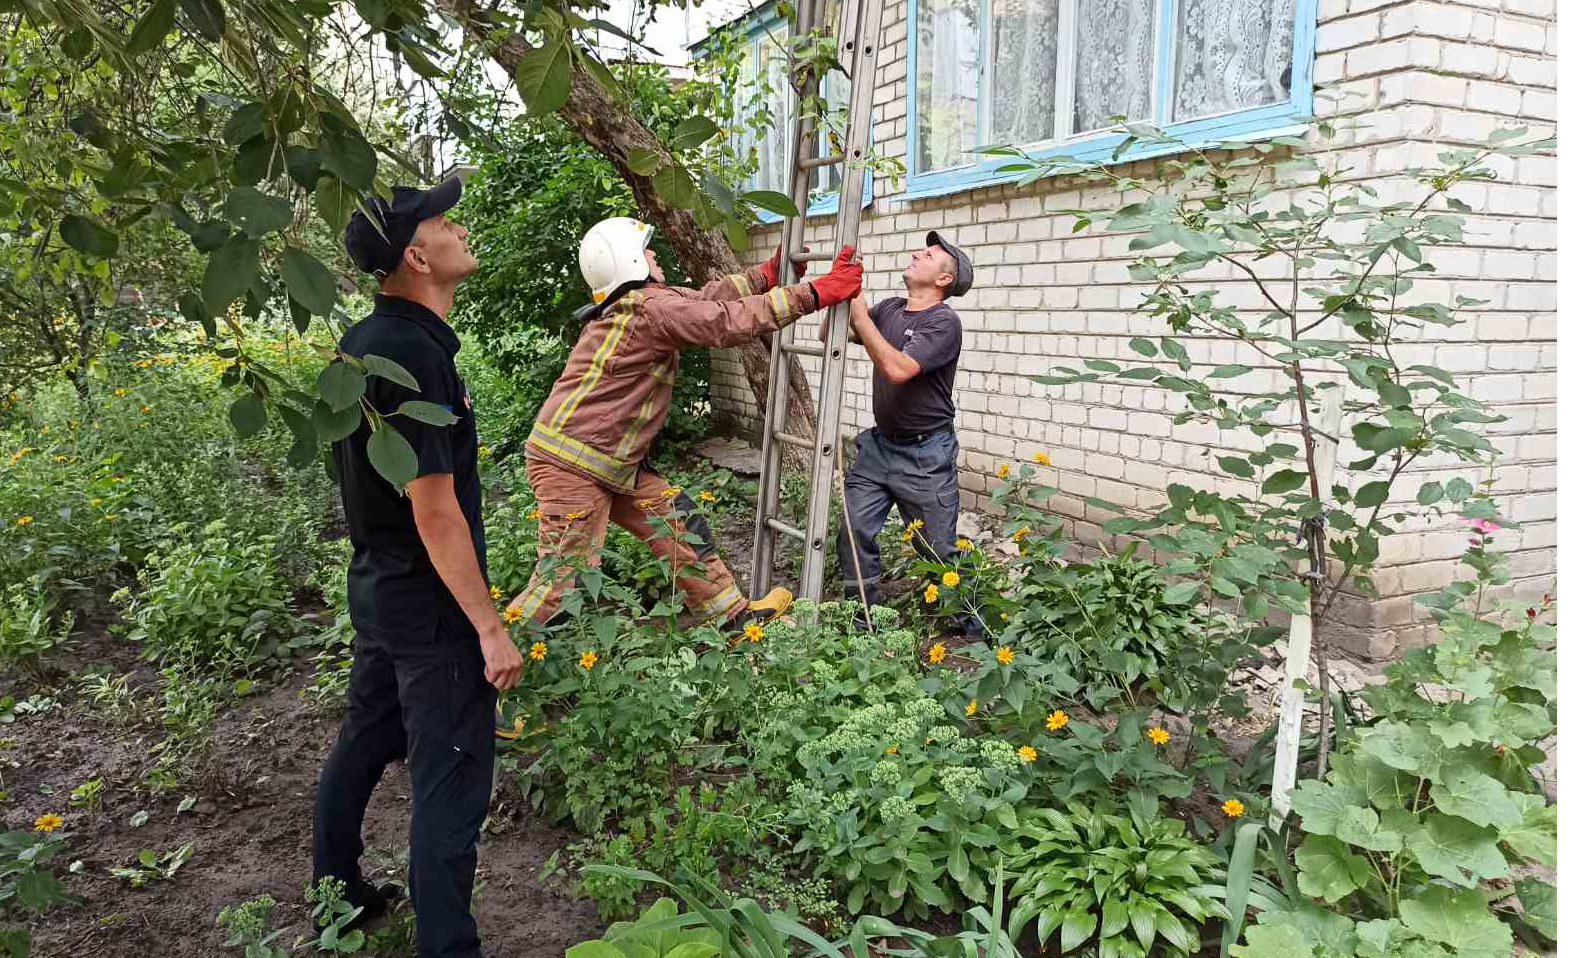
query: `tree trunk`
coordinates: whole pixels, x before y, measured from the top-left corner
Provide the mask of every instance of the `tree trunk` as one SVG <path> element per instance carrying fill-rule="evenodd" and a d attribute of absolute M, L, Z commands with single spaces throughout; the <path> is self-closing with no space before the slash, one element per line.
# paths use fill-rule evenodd
<path fill-rule="evenodd" d="M 626 157 L 633 148 L 643 148 L 670 155 L 658 138 L 621 102 L 611 97 L 608 91 L 575 60 L 572 66 L 570 96 L 556 114 L 610 163 L 629 186 L 644 217 L 663 234 L 690 275 L 700 280 L 736 272 L 743 268 L 721 232 L 703 227 L 689 210 L 673 208 L 658 196 L 649 177 L 634 173 L 626 166 Z M 518 65 L 531 46 L 523 35 L 513 32 L 498 42 L 492 41 L 489 17 L 474 0 L 438 0 L 438 6 L 460 21 L 468 37 L 482 45 L 508 74 L 514 76 Z M 745 374 L 761 410 L 768 416 L 767 398 L 770 372 L 769 336 L 737 346 Z M 815 413 L 808 383 L 800 363 L 791 362 L 787 428 L 796 434 L 812 438 Z"/>

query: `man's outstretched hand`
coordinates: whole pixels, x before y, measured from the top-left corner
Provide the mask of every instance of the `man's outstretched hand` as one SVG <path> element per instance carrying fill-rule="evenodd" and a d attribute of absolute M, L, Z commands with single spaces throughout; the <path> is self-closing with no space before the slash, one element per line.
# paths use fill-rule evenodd
<path fill-rule="evenodd" d="M 768 287 L 774 288 L 780 285 L 780 261 L 783 249 L 779 245 L 771 257 L 760 266 L 761 270 L 766 279 Z M 807 263 L 794 261 L 793 268 L 795 277 L 800 280 L 807 271 Z M 807 246 L 803 249 L 807 252 Z"/>
<path fill-rule="evenodd" d="M 484 670 L 487 681 L 499 690 L 504 691 L 516 686 L 521 678 L 523 666 L 522 655 L 510 638 L 504 627 L 498 625 L 480 636 L 480 643 L 484 658 Z"/>
<path fill-rule="evenodd" d="M 812 281 L 821 308 L 833 306 L 837 303 L 853 298 L 861 289 L 863 270 L 861 258 L 857 257 L 853 245 L 843 247 L 833 263 L 830 272 Z"/>

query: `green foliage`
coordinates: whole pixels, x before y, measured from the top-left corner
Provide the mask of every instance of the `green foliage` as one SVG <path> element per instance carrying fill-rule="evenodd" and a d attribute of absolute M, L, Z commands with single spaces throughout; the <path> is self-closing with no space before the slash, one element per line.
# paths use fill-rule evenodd
<path fill-rule="evenodd" d="M 364 947 L 366 936 L 361 929 L 347 931 L 345 926 L 362 913 L 362 908 L 353 906 L 344 898 L 346 887 L 343 881 L 325 875 L 315 884 L 305 887 L 304 896 L 312 907 L 311 916 L 320 933 L 315 943 L 318 951 L 342 954 L 355 953 Z"/>
<path fill-rule="evenodd" d="M 6 585 L 0 600 L 0 671 L 37 665 L 38 658 L 66 640 L 74 621 L 73 613 L 56 610 L 44 591 L 42 576 L 35 576 L 24 582 L 13 582 Z"/>
<path fill-rule="evenodd" d="M 1209 884 L 1223 873 L 1214 853 L 1186 834 L 1182 821 L 1163 816 L 1149 805 L 1136 804 L 1126 815 L 1104 805 L 1093 808 L 1068 802 L 1065 812 L 1045 807 L 1026 814 L 1007 865 L 1013 875 L 1011 928 L 1014 936 L 1030 921 L 1036 922 L 1037 937 L 1043 947 L 1059 929 L 1061 952 L 1070 952 L 1090 942 L 1104 958 L 1142 958 L 1154 954 L 1187 958 L 1200 950 L 1198 927 L 1211 917 L 1226 917 L 1225 909 L 1213 898 Z"/>
<path fill-rule="evenodd" d="M 283 947 L 270 944 L 285 932 L 285 928 L 268 931 L 270 921 L 277 903 L 273 898 L 266 894 L 222 909 L 215 922 L 230 933 L 225 943 L 226 947 L 243 947 L 245 958 L 286 958 L 289 953 Z"/>
<path fill-rule="evenodd" d="M 111 876 L 127 880 L 133 887 L 139 887 L 151 881 L 170 881 L 174 879 L 178 871 L 190 860 L 196 849 L 196 842 L 190 841 L 162 855 L 146 848 L 139 851 L 133 866 L 114 866 L 109 869 Z"/>
<path fill-rule="evenodd" d="M 289 592 L 275 562 L 275 543 L 271 537 L 256 539 L 229 529 L 226 519 L 216 519 L 188 540 L 186 526 L 176 526 L 167 547 L 151 555 L 140 575 L 141 590 L 129 600 L 126 613 L 131 639 L 145 644 L 149 657 L 225 676 L 244 675 L 272 658 L 283 657 L 289 652 L 283 641 L 293 627 L 287 605 Z"/>
<path fill-rule="evenodd" d="M 1387 682 L 1363 691 L 1374 718 L 1346 739 L 1324 781 L 1302 781 L 1291 799 L 1305 835 L 1296 852 L 1298 892 L 1343 912 L 1332 916 L 1346 935 L 1331 946 L 1338 955 L 1374 956 L 1414 941 L 1414 954 L 1439 955 L 1444 945 L 1460 955 L 1508 955 L 1513 933 L 1489 910 L 1484 885 L 1513 880 L 1516 865 L 1557 866 L 1557 808 L 1544 796 L 1532 769 L 1546 757 L 1539 744 L 1555 736 L 1557 711 L 1555 628 L 1540 621 L 1537 609 L 1508 608 L 1506 622 L 1481 614 L 1478 596 L 1506 578 L 1501 558 L 1489 550 L 1489 534 L 1478 534 L 1463 560 L 1476 574 L 1424 600 L 1438 618 L 1442 638 L 1386 668 Z M 1554 889 L 1528 878 L 1519 891 L 1523 921 L 1541 934 L 1554 934 Z M 1261 926 L 1289 923 L 1311 903 L 1300 901 L 1296 910 L 1270 910 L 1260 915 Z"/>
<path fill-rule="evenodd" d="M 72 903 L 49 864 L 66 846 L 66 836 L 48 832 L 15 830 L 0 834 L 0 914 L 9 917 L 19 908 L 40 916 L 55 904 Z"/>

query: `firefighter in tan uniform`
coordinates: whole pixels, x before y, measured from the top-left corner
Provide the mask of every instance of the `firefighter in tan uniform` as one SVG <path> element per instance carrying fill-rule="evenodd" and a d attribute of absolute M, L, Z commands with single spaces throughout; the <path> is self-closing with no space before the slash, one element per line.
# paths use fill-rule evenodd
<path fill-rule="evenodd" d="M 771 619 L 785 611 L 793 596 L 782 586 L 750 603 L 717 553 L 708 528 L 693 502 L 645 464 L 648 449 L 666 422 L 681 351 L 686 346 L 733 347 L 788 325 L 801 316 L 852 298 L 861 286 L 862 264 L 844 247 L 828 274 L 806 283 L 777 288 L 780 250 L 758 268 L 712 281 L 699 290 L 669 286 L 649 244 L 654 228 L 631 218 L 610 218 L 589 229 L 580 246 L 580 268 L 592 290 L 593 304 L 584 308 L 585 327 L 565 369 L 540 411 L 525 448 L 527 474 L 541 512 L 540 557 L 555 555 L 561 566 L 547 573 L 543 566 L 511 604 L 542 623 L 555 615 L 573 563 L 596 564 L 611 520 L 646 542 L 655 554 L 670 561 L 691 609 L 705 619 L 726 618 L 728 632 L 739 633 L 751 622 Z M 681 539 L 683 529 L 704 543 L 697 547 Z"/>

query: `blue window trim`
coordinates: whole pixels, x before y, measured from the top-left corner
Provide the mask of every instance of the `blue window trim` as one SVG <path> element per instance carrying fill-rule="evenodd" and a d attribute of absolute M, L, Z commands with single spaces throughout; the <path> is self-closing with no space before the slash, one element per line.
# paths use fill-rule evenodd
<path fill-rule="evenodd" d="M 1119 162 L 1127 162 L 1177 152 L 1189 147 L 1220 141 L 1264 138 L 1296 132 L 1313 113 L 1313 74 L 1318 0 L 1297 0 L 1294 11 L 1294 47 L 1289 101 L 1217 116 L 1162 125 L 1161 121 L 1170 107 L 1170 85 L 1174 72 L 1172 36 L 1177 0 L 1161 0 L 1158 34 L 1154 123 L 1182 143 L 1132 147 Z M 917 173 L 919 150 L 917 127 L 918 0 L 907 0 L 906 152 L 908 173 L 904 192 L 897 197 L 905 200 L 939 196 L 1018 180 L 1024 174 L 998 172 L 1012 160 L 1006 157 L 988 157 L 973 165 L 926 173 Z M 1040 160 L 1064 155 L 1075 160 L 1110 162 L 1111 154 L 1127 135 L 1115 132 L 1028 151 L 1028 155 Z"/>
<path fill-rule="evenodd" d="M 711 34 L 729 28 L 745 28 L 745 39 L 751 42 L 786 25 L 786 19 L 775 12 L 775 0 L 770 0 L 733 21 L 713 30 Z M 840 195 L 834 191 L 810 203 L 806 212 L 807 217 L 829 216 L 836 214 Z M 873 204 L 873 170 L 866 168 L 862 200 L 863 209 Z M 783 215 L 755 208 L 759 223 L 763 225 L 779 223 L 784 219 Z M 690 44 L 689 51 L 691 56 L 698 58 L 708 38 Z"/>

